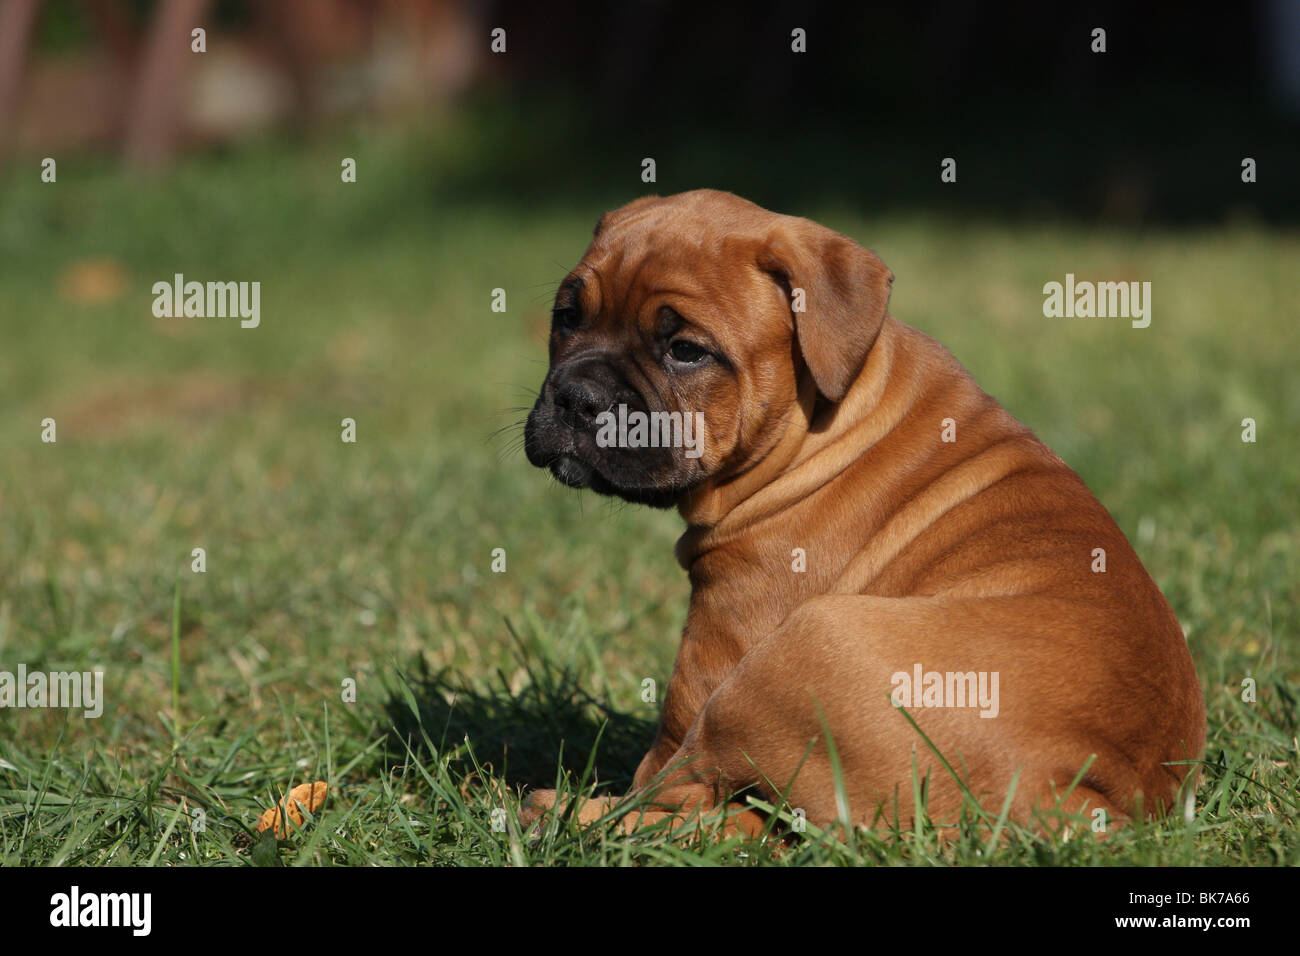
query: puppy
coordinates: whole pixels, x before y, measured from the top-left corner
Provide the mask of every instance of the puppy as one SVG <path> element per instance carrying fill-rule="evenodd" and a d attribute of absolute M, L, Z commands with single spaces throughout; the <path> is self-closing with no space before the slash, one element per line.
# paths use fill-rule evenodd
<path fill-rule="evenodd" d="M 549 347 L 550 367 L 524 431 L 527 458 L 565 484 L 657 507 L 676 506 L 687 524 L 675 553 L 693 585 L 690 606 L 656 737 L 633 779 L 641 822 L 731 807 L 732 826 L 757 833 L 763 818 L 737 801 L 743 790 L 802 810 L 809 822 L 906 820 L 922 810 L 935 822 L 952 822 L 970 801 L 995 815 L 1010 796 L 1012 817 L 1026 822 L 1045 809 L 1117 819 L 1167 811 L 1204 748 L 1203 695 L 1177 618 L 1111 517 L 1068 466 L 988 395 L 939 343 L 887 314 L 893 275 L 871 251 L 812 221 L 772 213 L 730 193 L 701 190 L 638 200 L 601 218 L 589 248 L 556 293 Z M 523 815 L 530 821 L 555 804 L 553 791 L 536 791 Z M 606 799 L 581 806 L 580 819 L 592 820 L 621 804 Z M 923 808 L 915 805 L 914 776 L 922 781 Z"/>

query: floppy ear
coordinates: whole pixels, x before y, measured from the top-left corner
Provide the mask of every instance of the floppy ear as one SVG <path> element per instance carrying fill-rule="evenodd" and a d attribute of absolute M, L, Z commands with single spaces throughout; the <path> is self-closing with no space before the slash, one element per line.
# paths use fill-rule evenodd
<path fill-rule="evenodd" d="M 792 219 L 771 231 L 760 255 L 759 267 L 775 276 L 791 299 L 796 339 L 805 362 L 820 393 L 833 402 L 841 401 L 863 366 L 881 328 L 886 313 L 893 276 L 875 254 L 842 235 L 809 220 Z"/>

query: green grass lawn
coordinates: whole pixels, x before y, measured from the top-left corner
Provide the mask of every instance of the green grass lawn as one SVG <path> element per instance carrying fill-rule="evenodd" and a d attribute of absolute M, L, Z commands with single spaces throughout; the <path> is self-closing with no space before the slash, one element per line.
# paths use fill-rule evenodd
<path fill-rule="evenodd" d="M 1125 531 L 1182 620 L 1209 704 L 1209 746 L 1194 818 L 1136 826 L 1105 841 L 1044 839 L 1009 825 L 999 840 L 977 821 L 955 834 L 917 824 L 756 844 L 551 825 L 537 840 L 518 832 L 518 794 L 530 786 L 624 788 L 653 733 L 657 705 L 641 702 L 641 680 L 667 681 L 690 588 L 671 555 L 681 519 L 566 490 L 524 461 L 516 427 L 545 371 L 545 331 L 553 286 L 580 256 L 598 214 L 643 192 L 633 165 L 617 190 L 541 203 L 458 188 L 474 150 L 452 127 L 418 136 L 383 134 L 189 159 L 170 173 L 128 178 L 106 161 L 60 158 L 57 184 L 40 184 L 34 160 L 0 177 L 0 670 L 105 670 L 106 710 L 96 721 L 60 710 L 0 710 L 0 865 L 331 863 L 535 864 L 718 863 L 1298 864 L 1297 714 L 1300 390 L 1295 375 L 1300 239 L 1243 223 L 1215 230 L 1131 233 L 1058 222 L 1015 226 L 897 213 L 865 220 L 839 205 L 781 209 L 819 219 L 874 248 L 897 275 L 891 312 L 943 341 L 987 389 L 1081 474 Z M 1152 281 L 1153 323 L 1043 318 L 1041 286 L 1065 276 Z M 151 286 L 180 272 L 189 279 L 261 281 L 261 328 L 243 331 L 235 319 L 154 319 Z M 303 830 L 277 845 L 251 829 L 292 785 L 326 780 L 331 799 Z M 340 157 L 358 157 L 359 182 L 339 183 Z M 658 192 L 725 183 L 689 181 L 689 169 Z M 339 441 L 343 417 L 356 419 L 357 443 Z M 40 442 L 44 418 L 57 420 L 57 444 Z M 1258 442 L 1240 441 L 1244 417 L 1257 421 Z M 206 549 L 206 573 L 189 570 L 194 547 Z M 489 308 L 496 287 L 508 292 L 504 315 Z M 491 572 L 493 549 L 506 549 L 506 573 Z M 1242 702 L 1245 677 L 1257 681 L 1257 702 Z"/>

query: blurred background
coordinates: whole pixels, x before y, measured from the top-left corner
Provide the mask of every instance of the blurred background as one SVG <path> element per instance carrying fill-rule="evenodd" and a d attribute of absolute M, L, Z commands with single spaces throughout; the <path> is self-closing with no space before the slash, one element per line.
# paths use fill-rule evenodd
<path fill-rule="evenodd" d="M 483 143 L 457 172 L 458 188 L 542 198 L 622 184 L 630 160 L 653 155 L 665 171 L 724 179 L 761 202 L 827 196 L 868 209 L 929 204 L 1005 215 L 1067 214 L 1112 222 L 1213 221 L 1239 214 L 1293 222 L 1300 208 L 1293 170 L 1300 155 L 1300 8 L 1290 0 L 1253 0 L 1224 11 L 1111 2 L 1055 5 L 1024 1 L 990 5 L 961 0 L 879 4 L 638 1 L 615 4 L 545 4 L 483 0 L 81 0 L 6 0 L 0 7 L 0 140 L 8 154 L 89 148 L 144 166 L 266 135 L 310 135 L 356 123 L 405 123 L 440 115 L 477 114 Z M 936 189 L 935 159 L 960 152 L 960 189 Z M 1249 191 L 1234 177 L 1215 174 L 1249 154 L 1265 169 Z M 193 26 L 207 30 L 205 54 L 190 52 Z M 1106 29 L 1105 54 L 1094 53 L 1091 31 Z M 804 30 L 804 54 L 791 53 L 794 29 Z"/>
<path fill-rule="evenodd" d="M 439 712 L 448 684 L 423 694 L 433 736 L 469 737 L 512 786 L 552 781 L 559 744 L 580 767 L 604 715 L 622 717 L 625 729 L 598 771 L 613 787 L 630 775 L 656 719 L 641 680 L 667 681 L 690 589 L 671 555 L 681 519 L 563 489 L 522 457 L 519 425 L 544 375 L 550 299 L 602 213 L 642 195 L 713 186 L 828 225 L 873 248 L 896 274 L 891 313 L 941 340 L 994 396 L 1061 454 L 1113 513 L 1182 620 L 1211 704 L 1211 747 L 1238 747 L 1241 778 L 1293 750 L 1300 541 L 1300 382 L 1295 373 L 1300 277 L 1300 2 L 1258 0 L 1227 5 L 691 2 L 636 0 L 614 4 L 319 0 L 0 0 L 0 668 L 106 668 L 109 705 L 98 722 L 31 710 L 0 714 L 0 782 L 48 778 L 74 809 L 87 785 L 77 765 L 87 740 L 110 766 L 100 789 L 141 787 L 176 745 L 171 726 L 193 728 L 185 758 L 212 771 L 202 784 L 248 812 L 320 753 L 324 703 L 335 715 L 333 754 L 362 786 L 373 777 L 368 748 L 385 734 L 394 673 L 442 673 L 480 706 Z M 1152 321 L 1045 319 L 1042 286 L 1065 277 L 1152 283 Z M 260 327 L 220 318 L 155 318 L 151 286 L 182 272 L 187 280 L 261 282 Z M 23 829 L 22 859 L 43 861 L 80 843 L 81 816 L 68 811 L 69 831 Z M 1276 684 L 1249 721 L 1235 700 L 1245 673 Z M 100 831 L 65 862 L 112 856 L 118 845 Z M 537 694 L 538 675 L 571 675 L 557 695 Z M 358 706 L 339 708 L 342 679 L 358 680 Z M 172 631 L 179 636 L 179 697 L 172 697 Z M 957 182 L 940 181 L 943 158 L 957 160 Z M 356 444 L 340 441 L 342 419 L 356 420 Z M 57 421 L 57 443 L 41 441 L 44 419 Z M 1257 422 L 1257 442 L 1241 441 L 1244 418 Z M 206 549 L 206 572 L 192 571 L 193 548 Z M 1243 159 L 1255 160 L 1258 181 L 1242 182 Z M 157 834 L 140 830 L 146 859 Z"/>

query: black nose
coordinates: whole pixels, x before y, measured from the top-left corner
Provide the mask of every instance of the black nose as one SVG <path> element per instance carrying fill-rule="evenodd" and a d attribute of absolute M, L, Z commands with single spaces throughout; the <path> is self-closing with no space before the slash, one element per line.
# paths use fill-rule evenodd
<path fill-rule="evenodd" d="M 594 424 L 597 415 L 609 408 L 611 401 L 609 391 L 589 378 L 570 377 L 555 385 L 553 400 L 563 422 L 575 429 L 588 429 Z"/>

